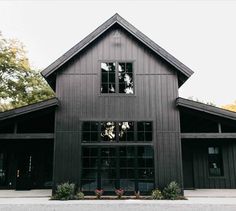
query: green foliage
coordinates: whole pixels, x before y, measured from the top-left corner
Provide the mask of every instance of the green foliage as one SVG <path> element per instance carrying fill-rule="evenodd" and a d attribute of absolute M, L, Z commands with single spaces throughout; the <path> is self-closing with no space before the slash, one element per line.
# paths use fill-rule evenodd
<path fill-rule="evenodd" d="M 236 100 L 234 103 L 230 104 L 229 104 L 222 106 L 222 108 L 230 111 L 236 112 Z"/>
<path fill-rule="evenodd" d="M 188 99 L 194 101 L 208 105 L 216 107 L 216 104 L 212 102 L 201 100 L 195 97 L 195 99 L 192 95 L 191 97 L 188 97 Z"/>
<path fill-rule="evenodd" d="M 80 191 L 81 192 L 79 192 L 75 195 L 75 199 L 79 200 L 83 200 L 84 198 L 84 193 Z"/>
<path fill-rule="evenodd" d="M 65 183 L 63 183 L 57 186 L 57 189 L 55 194 L 52 198 L 52 199 L 61 200 L 71 200 L 75 198 L 74 196 L 75 190 L 75 184 L 67 182 Z"/>
<path fill-rule="evenodd" d="M 164 199 L 167 199 L 174 200 L 178 199 L 179 196 L 181 196 L 181 190 L 178 184 L 174 181 L 172 181 L 168 186 L 163 189 L 163 195 Z"/>
<path fill-rule="evenodd" d="M 156 189 L 152 191 L 152 199 L 155 200 L 162 200 L 163 198 L 162 192 L 158 189 Z"/>
<path fill-rule="evenodd" d="M 39 71 L 33 70 L 31 68 L 27 57 L 26 52 L 22 43 L 16 40 L 10 39 L 4 39 L 0 32 L 0 111 L 2 111 L 26 105 L 48 99 L 54 97 L 54 93 L 40 74 Z"/>

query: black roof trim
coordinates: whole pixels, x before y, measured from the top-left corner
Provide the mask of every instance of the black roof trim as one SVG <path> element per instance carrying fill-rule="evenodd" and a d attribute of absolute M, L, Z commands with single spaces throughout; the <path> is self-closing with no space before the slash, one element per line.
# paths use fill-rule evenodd
<path fill-rule="evenodd" d="M 176 101 L 176 105 L 188 108 L 199 111 L 211 114 L 217 116 L 233 120 L 236 120 L 236 112 L 234 112 L 220 108 L 209 105 L 202 103 L 186 99 L 182 98 L 177 98 Z"/>
<path fill-rule="evenodd" d="M 117 23 L 125 29 L 144 44 L 147 46 L 169 63 L 182 73 L 186 78 L 183 82 L 187 80 L 194 72 L 170 54 L 141 32 L 123 18 L 118 14 L 117 13 L 114 15 L 104 23 L 101 25 L 81 41 L 69 50 L 40 73 L 46 78 L 48 77 L 64 64 L 74 56 L 82 50 L 103 33 L 116 23 Z"/>
<path fill-rule="evenodd" d="M 22 115 L 32 112 L 36 111 L 50 107 L 59 105 L 59 102 L 57 98 L 52 98 L 48 100 L 47 100 L 32 104 L 18 108 L 10 110 L 3 112 L 0 113 L 0 121 L 3 120 L 11 118 Z"/>

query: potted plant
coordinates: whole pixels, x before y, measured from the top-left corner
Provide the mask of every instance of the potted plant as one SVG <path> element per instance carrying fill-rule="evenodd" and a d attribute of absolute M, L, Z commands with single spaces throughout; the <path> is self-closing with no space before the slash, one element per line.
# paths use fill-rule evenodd
<path fill-rule="evenodd" d="M 115 192 L 116 194 L 118 199 L 121 199 L 124 194 L 124 189 L 120 188 L 118 189 L 116 189 Z"/>
<path fill-rule="evenodd" d="M 104 190 L 102 189 L 97 189 L 96 188 L 95 193 L 97 199 L 101 199 L 102 194 L 103 196 Z"/>

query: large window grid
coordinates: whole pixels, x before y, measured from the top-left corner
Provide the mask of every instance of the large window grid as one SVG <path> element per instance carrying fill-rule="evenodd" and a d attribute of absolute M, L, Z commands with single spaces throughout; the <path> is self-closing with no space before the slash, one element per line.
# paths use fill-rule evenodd
<path fill-rule="evenodd" d="M 92 192 L 97 188 L 102 188 L 106 191 L 111 191 L 113 192 L 115 188 L 123 188 L 127 191 L 131 191 L 138 190 L 144 192 L 150 192 L 154 187 L 154 171 L 153 150 L 152 146 L 132 146 L 100 147 L 93 147 L 83 146 L 82 149 L 82 174 L 81 187 L 83 191 L 88 191 Z"/>
<path fill-rule="evenodd" d="M 101 122 L 95 121 L 86 121 L 82 123 L 81 131 L 82 129 L 82 143 L 101 142 L 151 142 L 152 140 L 152 122 L 148 121 L 118 121 L 120 122 L 114 121 Z"/>

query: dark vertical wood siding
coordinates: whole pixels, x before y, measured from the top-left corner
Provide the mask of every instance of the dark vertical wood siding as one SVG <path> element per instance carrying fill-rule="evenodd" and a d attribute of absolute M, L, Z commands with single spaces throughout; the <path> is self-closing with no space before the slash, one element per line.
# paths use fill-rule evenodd
<path fill-rule="evenodd" d="M 152 120 L 154 132 L 153 144 L 155 149 L 155 154 L 156 158 L 155 163 L 156 185 L 160 187 L 173 180 L 182 184 L 182 171 L 180 137 L 179 113 L 175 105 L 175 100 L 178 96 L 178 81 L 176 73 L 170 66 L 159 58 L 138 42 L 132 36 L 121 29 L 111 29 L 79 55 L 74 58 L 67 64 L 63 68 L 57 75 L 56 88 L 56 94 L 61 103 L 56 115 L 56 130 L 55 153 L 54 182 L 60 182 L 69 180 L 79 182 L 80 145 L 79 122 L 85 120 Z M 100 93 L 100 61 L 115 60 L 133 61 L 135 91 L 135 95 L 131 96 L 102 96 Z M 114 30 L 120 32 L 120 37 L 114 39 Z"/>
<path fill-rule="evenodd" d="M 194 184 L 195 188 L 236 188 L 236 150 L 236 145 L 235 140 L 231 141 L 232 140 L 215 140 L 213 141 L 200 139 L 198 142 L 191 140 L 192 143 L 183 142 L 183 145 L 187 146 L 192 151 L 193 155 L 193 166 L 194 180 Z M 207 150 L 208 146 L 221 146 L 222 151 L 223 163 L 224 175 L 221 177 L 210 177 L 208 173 L 208 152 Z"/>

